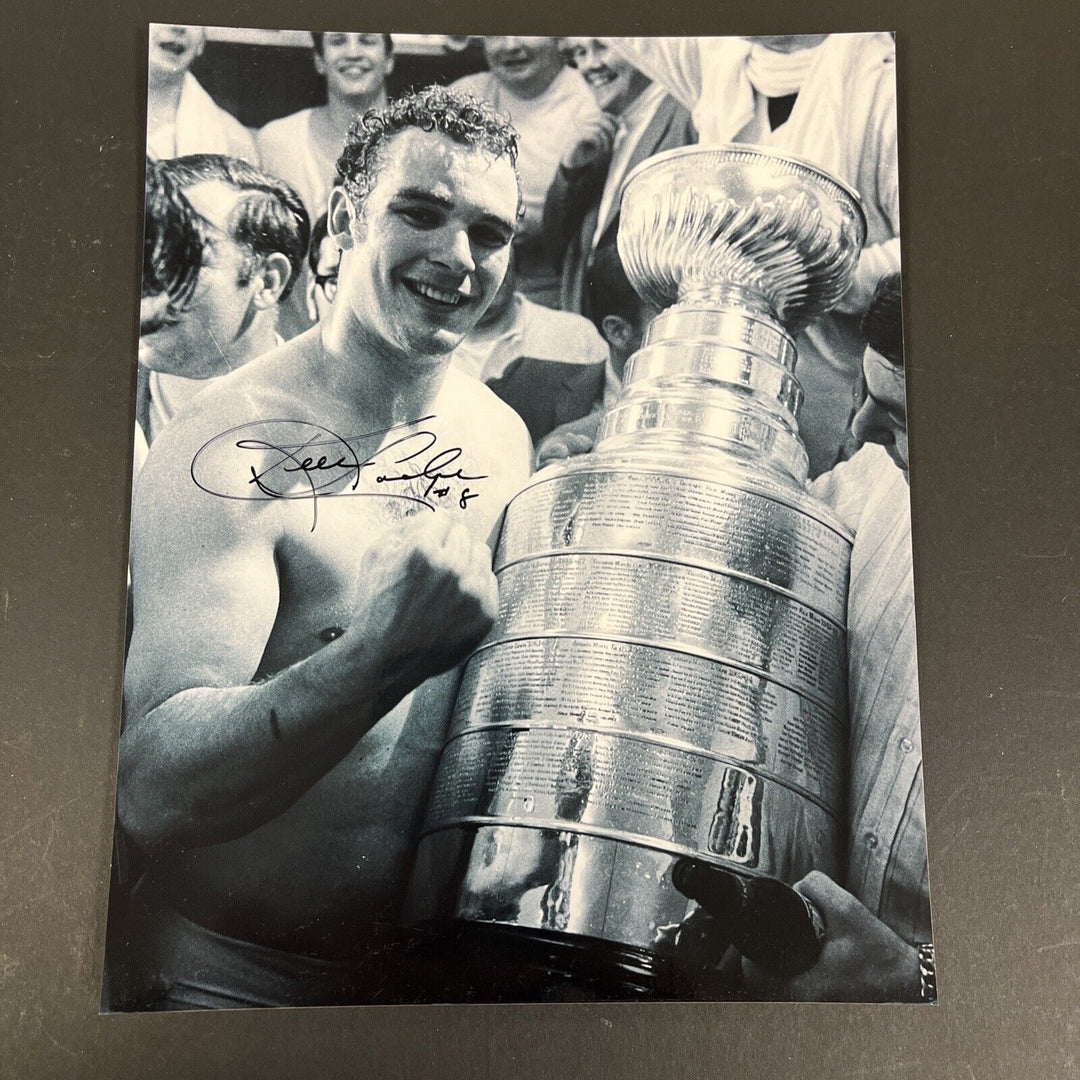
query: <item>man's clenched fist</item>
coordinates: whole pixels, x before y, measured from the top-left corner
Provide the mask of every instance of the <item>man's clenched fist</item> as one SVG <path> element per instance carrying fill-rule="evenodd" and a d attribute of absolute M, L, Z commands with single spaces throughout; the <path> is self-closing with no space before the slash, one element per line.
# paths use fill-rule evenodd
<path fill-rule="evenodd" d="M 498 611 L 498 597 L 489 548 L 447 513 L 439 512 L 418 516 L 383 534 L 363 555 L 358 570 L 359 586 L 355 620 L 340 641 L 345 650 L 355 650 L 365 662 L 376 656 L 386 691 L 393 697 L 404 695 L 427 679 L 459 664 L 490 630 Z"/>

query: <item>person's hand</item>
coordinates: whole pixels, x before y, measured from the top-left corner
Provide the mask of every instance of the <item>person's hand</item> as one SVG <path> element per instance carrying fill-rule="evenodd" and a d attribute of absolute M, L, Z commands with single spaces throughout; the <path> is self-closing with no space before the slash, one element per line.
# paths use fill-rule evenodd
<path fill-rule="evenodd" d="M 590 452 L 594 447 L 603 417 L 602 412 L 598 411 L 576 420 L 559 426 L 542 439 L 535 453 L 535 466 L 537 470 L 552 462 Z"/>
<path fill-rule="evenodd" d="M 904 941 L 876 917 L 853 896 L 820 872 L 813 871 L 793 887 L 815 906 L 825 925 L 825 937 L 819 959 L 808 970 L 790 979 L 778 978 L 763 967 L 743 958 L 742 965 L 745 984 L 751 996 L 761 1000 L 841 1001 L 918 1001 L 921 995 L 917 949 Z"/>
<path fill-rule="evenodd" d="M 491 629 L 498 611 L 498 592 L 489 548 L 446 512 L 439 511 L 416 516 L 383 534 L 364 552 L 357 571 L 359 590 L 355 620 L 342 637 L 341 648 L 347 652 L 355 650 L 362 661 L 378 656 L 379 673 L 389 696 L 402 696 L 427 678 L 438 675 L 460 663 Z"/>
<path fill-rule="evenodd" d="M 580 136 L 576 142 L 569 146 L 563 156 L 561 164 L 568 171 L 576 171 L 610 159 L 613 142 L 618 128 L 618 119 L 611 114 L 602 112 L 592 117 L 581 125 Z"/>

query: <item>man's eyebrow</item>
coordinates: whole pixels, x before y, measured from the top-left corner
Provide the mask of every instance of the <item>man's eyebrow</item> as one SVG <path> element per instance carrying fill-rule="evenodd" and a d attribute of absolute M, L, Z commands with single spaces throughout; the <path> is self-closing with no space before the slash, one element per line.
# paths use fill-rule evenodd
<path fill-rule="evenodd" d="M 424 203 L 444 209 L 452 209 L 454 205 L 452 201 L 427 189 L 406 187 L 396 191 L 390 201 L 405 200 Z M 516 228 L 516 223 L 493 213 L 483 213 L 482 220 L 486 223 L 495 225 L 506 230 L 512 234 Z"/>

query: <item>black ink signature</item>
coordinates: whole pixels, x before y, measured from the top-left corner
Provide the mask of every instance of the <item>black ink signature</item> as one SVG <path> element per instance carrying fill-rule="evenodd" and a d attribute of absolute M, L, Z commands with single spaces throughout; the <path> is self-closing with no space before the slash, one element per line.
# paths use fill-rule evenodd
<path fill-rule="evenodd" d="M 407 472 L 396 476 L 384 474 L 377 475 L 375 479 L 377 484 L 426 480 L 430 481 L 424 491 L 424 499 L 434 492 L 441 497 L 450 492 L 448 487 L 435 488 L 439 482 L 458 479 L 463 480 L 484 480 L 487 476 L 466 474 L 460 469 L 449 472 L 442 471 L 461 457 L 462 451 L 460 447 L 456 447 L 440 451 L 430 458 L 418 472 Z M 396 464 L 412 461 L 436 446 L 436 437 L 432 432 L 422 431 L 416 433 L 416 437 L 429 439 L 426 444 L 413 452 L 397 459 Z M 398 444 L 406 442 L 414 436 L 410 436 L 398 441 Z"/>
<path fill-rule="evenodd" d="M 252 422 L 232 428 L 207 441 L 194 456 L 190 470 L 193 482 L 202 490 L 219 497 L 249 501 L 276 499 L 307 499 L 312 501 L 312 532 L 318 523 L 318 498 L 347 496 L 394 498 L 434 510 L 440 502 L 455 493 L 461 510 L 480 494 L 463 485 L 455 492 L 455 485 L 487 479 L 485 474 L 468 474 L 461 467 L 451 468 L 462 457 L 462 447 L 439 448 L 436 433 L 428 429 L 408 430 L 436 418 L 432 415 L 373 431 L 345 437 L 310 421 L 279 419 Z M 254 452 L 265 456 L 261 470 L 253 466 L 221 469 L 217 455 L 233 451 Z M 375 483 L 391 487 L 384 491 L 358 490 L 362 472 L 379 464 L 398 466 L 411 462 L 410 469 L 399 473 L 379 471 Z M 362 460 L 352 444 L 401 432 L 405 433 L 381 445 L 375 456 Z M 417 482 L 428 481 L 419 495 L 393 490 L 393 486 Z M 262 438 L 236 436 L 259 428 Z M 408 451 L 397 457 L 386 457 L 394 451 Z M 212 478 L 209 473 L 213 465 L 218 465 Z"/>

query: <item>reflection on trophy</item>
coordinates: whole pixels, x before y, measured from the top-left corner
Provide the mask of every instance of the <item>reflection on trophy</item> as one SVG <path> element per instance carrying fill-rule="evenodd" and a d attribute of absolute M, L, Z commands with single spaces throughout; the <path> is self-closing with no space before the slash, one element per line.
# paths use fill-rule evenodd
<path fill-rule="evenodd" d="M 731 901 L 727 940 L 737 942 L 747 896 L 777 897 L 812 868 L 840 876 L 846 765 L 845 613 L 851 536 L 806 490 L 807 460 L 796 422 L 801 399 L 792 335 L 835 305 L 849 284 L 867 231 L 857 194 L 807 163 L 750 146 L 679 150 L 652 158 L 632 173 L 623 192 L 618 248 L 629 279 L 640 295 L 661 309 L 626 368 L 622 395 L 606 415 L 594 453 L 540 471 L 509 505 L 495 559 L 501 610 L 494 630 L 468 661 L 420 841 L 410 893 L 410 917 L 420 924 L 467 927 L 541 949 L 547 964 L 573 971 L 584 956 L 620 987 L 656 990 L 661 974 L 692 962 L 680 932 L 701 899 L 686 883 L 706 874 Z M 775 917 L 758 939 L 797 937 L 800 904 L 769 906 Z M 713 907 L 715 930 L 725 934 L 723 912 Z"/>

